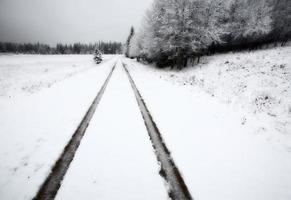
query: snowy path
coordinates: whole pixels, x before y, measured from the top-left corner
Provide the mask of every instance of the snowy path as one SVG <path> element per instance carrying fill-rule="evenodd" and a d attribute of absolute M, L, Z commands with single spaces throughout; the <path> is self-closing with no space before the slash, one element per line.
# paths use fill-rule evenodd
<path fill-rule="evenodd" d="M 98 199 L 102 200 L 119 199 L 133 200 L 152 199 L 167 199 L 167 194 L 162 179 L 159 175 L 159 168 L 141 115 L 128 79 L 120 64 L 119 63 L 109 83 L 101 101 L 82 141 L 78 151 L 65 177 L 56 199 L 62 200 L 85 199 Z"/>
<path fill-rule="evenodd" d="M 10 200 L 11 199 L 32 199 L 43 182 L 49 173 L 51 168 L 62 152 L 65 146 L 69 141 L 105 80 L 117 58 L 111 60 L 104 64 L 98 65 L 87 71 L 74 76 L 61 82 L 56 83 L 52 87 L 44 89 L 31 95 L 26 95 L 22 94 L 10 99 L 6 98 L 0 98 L 0 192 L 0 199 Z"/>
<path fill-rule="evenodd" d="M 218 102 L 213 98 L 197 90 L 194 92 L 162 80 L 159 76 L 158 72 L 152 73 L 146 66 L 127 60 L 128 68 L 148 107 L 161 133 L 166 144 L 171 152 L 172 156 L 180 171 L 190 192 L 195 200 L 271 200 L 275 199 L 286 200 L 291 199 L 291 157 L 289 152 L 284 151 L 275 148 L 267 142 L 260 139 L 260 137 L 252 134 L 252 130 L 245 128 L 241 123 L 241 118 L 228 107 Z"/>
<path fill-rule="evenodd" d="M 109 74 L 107 78 L 101 88 L 96 97 L 89 108 L 69 142 L 64 149 L 64 150 L 52 169 L 50 174 L 40 189 L 38 193 L 34 199 L 39 200 L 45 200 L 54 199 L 60 186 L 63 179 L 77 150 L 89 124 L 104 93 L 108 83 L 117 64 L 115 64 Z"/>
<path fill-rule="evenodd" d="M 129 79 L 136 98 L 141 112 L 149 135 L 158 160 L 161 166 L 160 174 L 165 180 L 168 186 L 168 194 L 171 199 L 176 199 L 191 200 L 192 198 L 186 185 L 180 173 L 178 168 L 172 158 L 170 152 L 168 148 L 164 142 L 163 138 L 156 125 L 156 121 L 155 123 L 145 103 L 130 74 L 127 68 L 126 64 L 123 63 L 123 66 L 127 74 Z"/>

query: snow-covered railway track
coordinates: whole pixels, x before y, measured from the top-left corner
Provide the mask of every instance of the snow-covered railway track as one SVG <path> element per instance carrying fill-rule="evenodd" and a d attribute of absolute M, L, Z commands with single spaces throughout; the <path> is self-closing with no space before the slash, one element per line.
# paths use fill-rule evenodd
<path fill-rule="evenodd" d="M 116 62 L 106 79 L 94 100 L 79 125 L 72 137 L 64 149 L 58 160 L 57 160 L 50 173 L 34 198 L 34 200 L 50 200 L 54 199 L 61 185 L 61 183 L 70 165 L 79 146 L 82 139 L 91 120 L 94 114 L 98 104 L 99 103 L 111 77 L 116 66 Z"/>
<path fill-rule="evenodd" d="M 127 75 L 133 90 L 139 107 L 147 130 L 153 146 L 158 161 L 161 167 L 160 171 L 160 175 L 164 178 L 168 186 L 168 194 L 171 199 L 176 200 L 191 200 L 192 197 L 184 181 L 182 176 L 174 162 L 173 157 L 172 159 L 171 154 L 163 140 L 163 139 L 145 103 L 131 76 L 125 64 L 123 63 L 124 69 Z"/>

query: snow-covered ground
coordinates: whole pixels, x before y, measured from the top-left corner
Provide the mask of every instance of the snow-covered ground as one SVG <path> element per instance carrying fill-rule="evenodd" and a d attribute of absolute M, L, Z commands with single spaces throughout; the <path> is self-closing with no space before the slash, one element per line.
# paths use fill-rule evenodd
<path fill-rule="evenodd" d="M 198 87 L 205 91 L 212 96 L 233 107 L 236 111 L 241 113 L 241 122 L 247 126 L 252 127 L 254 134 L 261 135 L 279 148 L 283 148 L 287 151 L 291 152 L 291 47 L 284 47 L 253 52 L 233 53 L 208 57 L 205 57 L 203 63 L 180 73 L 175 73 L 173 78 L 169 73 L 167 79 L 185 85 L 191 85 L 195 88 Z"/>
<path fill-rule="evenodd" d="M 104 64 L 96 65 L 92 64 L 92 56 L 63 56 L 63 60 L 61 56 L 16 56 L 6 57 L 0 58 L 1 72 L 2 82 L 10 82 L 11 86 L 1 86 L 2 94 L 14 95 L 10 98 L 6 96 L 0 96 L 0 199 L 32 199 L 39 187 L 43 183 L 51 168 L 76 129 L 92 102 L 111 69 L 117 58 L 113 58 Z M 50 87 L 41 87 L 33 93 L 22 91 L 23 86 L 32 86 L 36 83 L 44 80 L 54 84 Z M 66 79 L 69 73 L 71 77 Z M 4 78 L 6 73 L 8 79 Z M 21 65 L 23 59 L 24 66 Z M 71 73 L 75 73 L 73 77 Z"/>
<path fill-rule="evenodd" d="M 203 64 L 181 71 L 161 70 L 128 60 L 129 69 L 162 135 L 194 198 L 200 200 L 209 200 L 213 199 L 224 200 L 271 200 L 275 199 L 286 200 L 291 199 L 291 189 L 290 122 L 291 93 L 290 88 L 291 48 L 287 47 L 254 52 L 218 55 L 203 58 Z"/>
<path fill-rule="evenodd" d="M 154 154 L 150 140 L 144 125 L 143 120 L 141 115 L 128 79 L 119 62 L 114 72 L 87 131 L 74 160 L 71 165 L 56 199 L 63 200 L 95 199 L 106 200 L 116 200 L 120 199 L 133 200 L 167 199 L 167 193 L 164 187 L 163 180 L 159 175 L 159 167 Z"/>
<path fill-rule="evenodd" d="M 102 65 L 95 65 L 92 61 L 92 56 L 82 55 L 53 56 L 27 55 L 0 55 L 0 199 L 32 199 L 45 179 L 88 109 L 115 62 L 120 60 L 103 96 L 58 193 L 57 199 L 167 199 L 166 188 L 162 179 L 158 173 L 158 164 L 127 77 L 121 66 L 121 61 L 127 62 L 129 70 L 160 132 L 194 199 L 199 200 L 271 200 L 276 199 L 291 200 L 291 184 L 290 99 L 291 47 L 286 47 L 247 53 L 223 54 L 203 58 L 201 64 L 181 71 L 161 70 L 117 56 L 108 56 Z"/>
<path fill-rule="evenodd" d="M 241 117 L 241 123 L 246 126 L 252 127 L 254 134 L 259 135 L 268 140 L 279 148 L 283 148 L 287 151 L 291 151 L 291 47 L 277 48 L 264 50 L 247 52 L 222 54 L 208 57 L 203 57 L 201 63 L 192 67 L 189 67 L 179 72 L 171 70 L 161 70 L 150 68 L 150 71 L 163 79 L 194 91 L 198 88 L 224 104 L 229 104 L 235 111 L 240 113 Z"/>
<path fill-rule="evenodd" d="M 34 93 L 44 88 L 48 88 L 56 83 L 65 79 L 71 77 L 76 74 L 87 70 L 92 68 L 96 66 L 93 60 L 93 55 L 30 55 L 0 54 L 0 98 L 3 97 L 12 98 L 16 95 L 26 93 L 26 95 L 29 93 Z M 104 62 L 110 59 L 113 55 L 103 55 Z"/>

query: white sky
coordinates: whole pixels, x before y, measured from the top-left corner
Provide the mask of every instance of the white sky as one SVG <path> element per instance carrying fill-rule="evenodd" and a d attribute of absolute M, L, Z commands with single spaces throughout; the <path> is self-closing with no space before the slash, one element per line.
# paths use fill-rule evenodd
<path fill-rule="evenodd" d="M 39 42 L 54 45 L 58 42 L 66 43 L 81 42 L 87 43 L 100 40 L 109 41 L 117 41 L 124 42 L 128 34 L 131 25 L 138 27 L 144 15 L 146 10 L 150 7 L 152 0 L 0 0 L 0 41 L 5 42 Z"/>

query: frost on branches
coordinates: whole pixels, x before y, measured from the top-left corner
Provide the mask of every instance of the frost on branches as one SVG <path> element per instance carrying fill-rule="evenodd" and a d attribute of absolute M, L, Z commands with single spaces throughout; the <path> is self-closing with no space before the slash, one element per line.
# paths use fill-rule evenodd
<path fill-rule="evenodd" d="M 146 61 L 156 63 L 158 67 L 174 66 L 179 68 L 186 67 L 189 61 L 195 60 L 203 55 L 224 51 L 250 49 L 256 49 L 262 47 L 262 45 L 274 42 L 282 42 L 282 44 L 291 38 L 291 11 L 291 0 L 263 0 L 259 1 L 255 0 L 154 0 L 151 8 L 146 14 L 140 29 L 135 35 L 131 34 L 128 43 L 128 51 L 129 57 L 141 58 Z"/>

